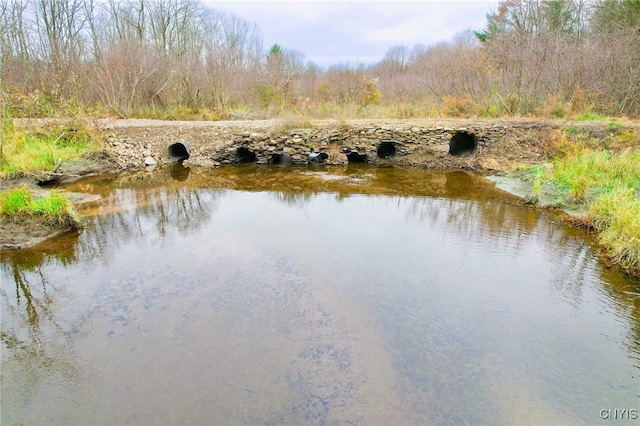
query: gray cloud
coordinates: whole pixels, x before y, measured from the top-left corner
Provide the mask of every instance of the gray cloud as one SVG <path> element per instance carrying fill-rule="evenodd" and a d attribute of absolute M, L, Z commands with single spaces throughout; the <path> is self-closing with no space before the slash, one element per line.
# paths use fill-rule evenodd
<path fill-rule="evenodd" d="M 428 45 L 450 40 L 458 32 L 470 29 L 483 29 L 486 23 L 486 14 L 496 10 L 499 1 L 480 0 L 472 1 L 370 1 L 217 1 L 205 0 L 204 4 L 221 11 L 233 13 L 248 21 L 256 23 L 260 29 L 266 47 L 278 42 L 284 48 L 297 50 L 303 53 L 306 59 L 322 66 L 329 66 L 338 63 L 373 63 L 379 61 L 391 46 L 399 44 L 411 47 L 418 43 Z"/>

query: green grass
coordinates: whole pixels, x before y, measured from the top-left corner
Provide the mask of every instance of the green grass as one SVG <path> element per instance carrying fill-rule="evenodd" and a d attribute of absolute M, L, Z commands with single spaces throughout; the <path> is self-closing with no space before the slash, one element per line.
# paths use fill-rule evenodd
<path fill-rule="evenodd" d="M 640 272 L 640 193 L 629 188 L 618 188 L 595 199 L 589 208 L 588 218 L 598 232 L 601 244 L 606 248 L 614 261 L 626 269 L 637 274 Z"/>
<path fill-rule="evenodd" d="M 640 145 L 637 136 L 630 137 L 630 133 L 625 131 L 616 136 L 615 140 L 609 141 L 600 140 L 600 144 L 621 147 L 618 151 L 594 148 L 599 140 L 566 139 L 567 132 L 563 135 L 557 157 L 550 164 L 533 166 L 527 171 L 534 179 L 534 189 L 544 183 L 550 184 L 559 190 L 565 203 L 569 206 L 579 204 L 588 209 L 585 219 L 594 227 L 602 244 L 607 250 L 612 259 L 633 274 L 640 275 L 640 149 Z M 531 197 L 535 199 L 535 192 Z"/>
<path fill-rule="evenodd" d="M 4 191 L 0 195 L 0 213 L 7 215 L 15 214 L 24 211 L 28 205 L 32 202 L 32 196 L 29 190 L 25 188 L 14 188 L 16 189 Z"/>
<path fill-rule="evenodd" d="M 581 114 L 575 119 L 578 121 L 602 121 L 606 119 L 606 117 L 602 115 L 593 113 L 586 112 Z"/>
<path fill-rule="evenodd" d="M 97 135 L 84 124 L 75 122 L 48 125 L 40 129 L 15 130 L 12 125 L 3 125 L 4 139 L 2 150 L 2 160 L 0 164 L 0 178 L 18 174 L 39 171 L 50 171 L 55 167 L 59 160 L 66 162 L 79 159 L 84 153 L 97 147 Z"/>
<path fill-rule="evenodd" d="M 577 201 L 585 201 L 591 195 L 595 196 L 608 193 L 617 188 L 623 188 L 640 189 L 640 151 L 631 151 L 618 154 L 605 150 L 585 150 L 575 155 L 564 158 L 556 159 L 549 170 L 546 179 L 555 182 L 560 189 L 566 191 L 571 198 Z"/>
<path fill-rule="evenodd" d="M 68 199 L 61 191 L 51 190 L 48 196 L 37 198 L 26 187 L 18 187 L 0 192 L 0 214 L 10 217 L 16 218 L 26 215 L 39 218 L 45 223 L 54 226 L 68 226 L 75 228 L 79 226 L 80 220 L 74 212 Z"/>

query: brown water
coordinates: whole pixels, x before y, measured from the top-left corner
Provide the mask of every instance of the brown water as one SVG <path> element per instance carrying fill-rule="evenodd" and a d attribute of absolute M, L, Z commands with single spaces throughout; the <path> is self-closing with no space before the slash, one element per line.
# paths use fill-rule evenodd
<path fill-rule="evenodd" d="M 232 167 L 213 170 L 161 170 L 86 180 L 69 188 L 100 193 L 101 201 L 81 206 L 88 225 L 82 235 L 67 235 L 23 253 L 2 253 L 2 344 L 1 425 L 20 424 L 487 424 L 612 423 L 602 417 L 622 417 L 632 422 L 640 394 L 640 283 L 602 265 L 588 238 L 568 227 L 554 215 L 523 206 L 478 175 L 389 168 L 309 169 L 304 168 Z"/>

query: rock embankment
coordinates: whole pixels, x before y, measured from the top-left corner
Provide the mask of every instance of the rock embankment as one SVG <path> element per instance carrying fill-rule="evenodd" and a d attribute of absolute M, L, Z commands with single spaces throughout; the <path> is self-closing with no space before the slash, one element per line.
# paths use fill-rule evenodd
<path fill-rule="evenodd" d="M 160 165 L 168 164 L 170 160 L 167 151 L 169 145 L 181 140 L 190 146 L 191 155 L 185 165 L 214 166 L 246 161 L 264 164 L 275 162 L 283 153 L 293 164 L 307 164 L 310 153 L 325 153 L 324 162 L 329 165 L 344 164 L 357 157 L 361 160 L 370 163 L 383 161 L 437 168 L 459 167 L 483 158 L 489 146 L 502 144 L 506 139 L 515 135 L 514 130 L 532 128 L 531 123 L 523 122 L 518 123 L 483 120 L 356 120 L 344 121 L 330 120 L 313 122 L 309 128 L 290 128 L 276 120 L 217 122 L 172 122 L 148 120 L 124 120 L 106 121 L 101 123 L 107 135 L 105 149 L 114 156 L 119 166 L 124 169 L 139 168 L 144 166 L 145 159 L 152 158 Z M 468 143 L 472 145 L 462 151 L 458 159 L 451 158 L 452 139 L 457 134 L 469 136 Z"/>
<path fill-rule="evenodd" d="M 373 120 L 325 120 L 295 124 L 278 120 L 242 121 L 172 121 L 129 119 L 125 120 L 98 120 L 94 123 L 105 135 L 103 151 L 92 154 L 78 164 L 63 164 L 59 171 L 71 179 L 80 175 L 137 169 L 154 162 L 161 166 L 171 163 L 167 148 L 178 140 L 187 143 L 191 154 L 185 165 L 210 167 L 250 160 L 259 164 L 272 163 L 284 158 L 295 164 L 306 164 L 310 159 L 309 154 L 322 153 L 321 159 L 326 164 L 345 164 L 351 160 L 378 163 L 404 164 L 437 169 L 465 168 L 495 170 L 511 170 L 517 165 L 543 162 L 550 159 L 557 129 L 566 126 L 589 131 L 597 137 L 610 131 L 605 122 L 565 122 L 534 120 L 445 119 Z M 14 126 L 32 127 L 54 119 L 14 119 Z M 459 136 L 457 149 L 452 150 L 452 138 Z"/>

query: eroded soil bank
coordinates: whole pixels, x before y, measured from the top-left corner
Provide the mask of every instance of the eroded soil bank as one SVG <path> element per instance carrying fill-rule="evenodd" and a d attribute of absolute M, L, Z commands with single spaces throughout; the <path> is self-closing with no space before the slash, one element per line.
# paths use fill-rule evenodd
<path fill-rule="evenodd" d="M 274 135 L 292 131 L 296 127 L 291 124 L 277 120 L 248 121 L 199 122 L 144 120 L 100 120 L 93 123 L 104 134 L 103 149 L 88 153 L 79 161 L 61 164 L 55 173 L 40 172 L 0 182 L 0 189 L 23 184 L 37 189 L 39 184 L 69 182 L 85 176 L 145 168 L 145 159 L 151 157 L 160 165 L 167 165 L 170 161 L 167 155 L 167 146 L 177 141 L 187 141 L 193 155 L 184 162 L 185 166 L 216 167 L 216 163 L 210 156 L 211 152 L 230 146 L 243 135 L 256 133 Z M 511 171 L 522 165 L 548 162 L 552 158 L 554 137 L 559 129 L 568 126 L 585 131 L 596 137 L 605 137 L 611 130 L 604 122 L 560 122 L 529 120 L 416 119 L 412 120 L 329 120 L 313 122 L 311 126 L 328 129 L 378 127 L 383 128 L 434 127 L 457 128 L 489 126 L 502 126 L 506 131 L 504 138 L 490 145 L 478 148 L 472 156 L 454 157 L 441 147 L 426 147 L 410 155 L 384 160 L 384 164 L 390 164 L 444 170 L 460 169 L 486 172 L 490 174 L 500 171 Z M 43 224 L 38 219 L 16 222 L 3 217 L 0 221 L 0 248 L 5 249 L 27 248 L 63 231 Z M 14 122 L 15 128 L 41 126 L 47 124 L 47 120 L 23 119 Z M 71 199 L 75 202 L 83 202 L 84 197 L 76 195 Z M 636 126 L 640 124 L 629 122 L 627 126 Z M 91 192 L 88 187 L 85 196 Z"/>

